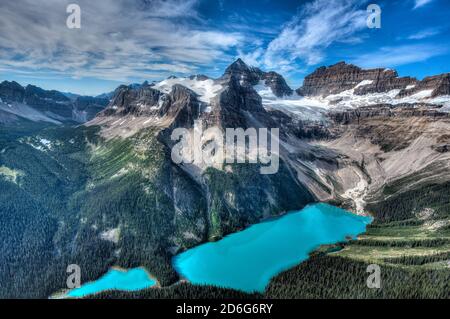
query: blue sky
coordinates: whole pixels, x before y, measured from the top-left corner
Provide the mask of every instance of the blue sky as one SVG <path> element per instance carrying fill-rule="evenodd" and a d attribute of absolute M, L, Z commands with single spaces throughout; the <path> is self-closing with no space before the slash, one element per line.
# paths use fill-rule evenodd
<path fill-rule="evenodd" d="M 16 0 L 0 2 L 0 80 L 15 80 L 22 84 L 34 84 L 44 88 L 94 95 L 110 91 L 119 85 L 125 83 L 159 80 L 173 74 L 179 76 L 202 73 L 214 77 L 222 74 L 225 67 L 238 57 L 265 70 L 273 70 L 283 74 L 292 87 L 298 87 L 305 76 L 319 66 L 332 64 L 343 60 L 364 67 L 384 67 L 395 68 L 401 76 L 411 75 L 420 78 L 429 75 L 450 72 L 450 0 L 444 0 L 315 0 L 307 1 L 275 0 L 104 0 L 100 1 L 80 0 Z M 369 29 L 366 24 L 367 14 L 366 7 L 372 3 L 378 4 L 382 8 L 380 29 Z M 69 3 L 77 3 L 81 9 L 81 29 L 68 29 L 66 8 Z"/>

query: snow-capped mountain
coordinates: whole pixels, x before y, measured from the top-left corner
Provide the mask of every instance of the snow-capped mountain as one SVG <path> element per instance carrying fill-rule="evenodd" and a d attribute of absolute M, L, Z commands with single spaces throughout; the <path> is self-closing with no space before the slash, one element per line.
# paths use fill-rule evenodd
<path fill-rule="evenodd" d="M 292 90 L 281 75 L 248 66 L 239 58 L 225 70 L 224 75 L 214 80 L 203 75 L 184 78 L 171 77 L 160 82 L 138 86 L 122 86 L 117 89 L 108 107 L 87 125 L 102 127 L 102 134 L 108 138 L 132 136 L 144 128 L 153 128 L 161 131 L 161 140 L 170 147 L 170 142 L 167 137 L 174 128 L 181 127 L 192 129 L 195 119 L 202 121 L 206 127 L 217 126 L 223 129 L 230 127 L 281 127 L 281 160 L 294 174 L 295 181 L 323 200 L 338 197 L 349 199 L 358 212 L 364 211 L 364 198 L 372 196 L 390 180 L 398 178 L 406 173 L 396 162 L 401 154 L 412 147 L 418 159 L 424 156 L 423 161 L 429 156 L 429 151 L 444 150 L 447 141 L 437 137 L 423 150 L 416 149 L 420 144 L 413 143 L 415 135 L 438 134 L 429 118 L 438 119 L 441 126 L 447 127 L 450 116 L 448 110 L 450 83 L 448 74 L 425 78 L 421 81 L 408 77 L 400 78 L 394 70 L 382 69 L 363 69 L 343 62 L 327 67 L 322 67 L 306 77 L 302 87 Z M 403 136 L 391 136 L 388 126 L 401 118 L 406 124 L 418 117 L 425 122 L 422 133 L 414 130 Z M 358 132 L 364 128 L 364 138 L 376 143 L 372 146 L 366 145 L 361 150 L 365 155 L 351 153 L 347 139 L 360 138 Z M 378 158 L 371 155 L 378 148 L 392 155 L 395 160 L 377 164 Z M 438 162 L 445 166 L 448 164 L 448 152 L 439 153 L 429 162 Z M 335 145 L 323 140 L 305 144 L 312 137 L 319 138 L 324 137 L 337 143 L 341 139 L 346 139 Z M 367 166 L 364 171 L 356 164 L 362 161 L 378 168 L 372 172 Z M 383 119 L 384 123 L 375 130 L 372 122 Z M 425 167 L 419 165 L 411 170 L 408 175 Z M 198 174 L 205 168 L 196 168 L 194 178 L 198 179 Z M 353 158 L 354 162 L 341 161 L 340 157 Z M 360 123 L 355 132 L 353 123 Z M 397 125 L 396 130 L 402 129 L 403 125 Z M 397 149 L 402 151 L 398 153 L 390 153 Z"/>

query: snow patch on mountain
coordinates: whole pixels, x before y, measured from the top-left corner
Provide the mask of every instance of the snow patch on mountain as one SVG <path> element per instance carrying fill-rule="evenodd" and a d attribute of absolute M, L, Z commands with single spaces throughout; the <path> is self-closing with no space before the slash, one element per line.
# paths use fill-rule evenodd
<path fill-rule="evenodd" d="M 362 86 L 369 85 L 373 83 L 373 80 L 365 80 L 361 81 L 357 86 L 356 84 L 355 89 Z"/>
<path fill-rule="evenodd" d="M 273 109 L 294 114 L 300 118 L 306 120 L 314 120 L 319 121 L 323 118 L 323 114 L 327 107 L 326 103 L 315 98 L 299 96 L 295 91 L 291 96 L 284 96 L 282 99 L 275 96 L 270 87 L 265 85 L 264 81 L 260 81 L 258 85 L 254 86 L 254 88 L 261 97 L 263 106 L 267 109 Z"/>
<path fill-rule="evenodd" d="M 40 138 L 39 142 L 47 148 L 50 149 L 52 149 L 52 145 L 51 141 L 43 138 Z"/>
<path fill-rule="evenodd" d="M 450 111 L 450 96 L 442 96 L 435 98 L 431 98 L 433 90 L 422 90 L 412 95 L 401 98 L 397 98 L 400 91 L 399 89 L 392 90 L 384 93 L 372 93 L 364 95 L 359 95 L 355 94 L 355 89 L 359 87 L 372 84 L 373 80 L 363 80 L 352 89 L 324 97 L 320 96 L 300 96 L 296 93 L 290 96 L 281 98 L 276 97 L 268 87 L 262 81 L 254 87 L 257 92 L 262 98 L 263 107 L 270 109 L 270 108 L 292 113 L 303 119 L 312 120 L 321 120 L 324 114 L 330 110 L 351 109 L 380 104 L 389 104 L 396 105 L 404 103 L 414 104 L 415 103 L 427 103 L 439 105 L 443 105 L 443 111 Z"/>
<path fill-rule="evenodd" d="M 199 96 L 199 100 L 205 103 L 210 104 L 212 99 L 223 89 L 222 85 L 216 83 L 214 80 L 210 79 L 200 80 L 196 77 L 192 78 L 170 78 L 154 84 L 154 88 L 160 90 L 161 92 L 169 94 L 175 84 L 183 85 L 193 91 Z"/>

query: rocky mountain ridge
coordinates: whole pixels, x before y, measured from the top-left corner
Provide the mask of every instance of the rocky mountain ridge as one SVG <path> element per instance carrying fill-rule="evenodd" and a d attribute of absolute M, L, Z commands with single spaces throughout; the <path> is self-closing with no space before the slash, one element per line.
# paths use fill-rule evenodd
<path fill-rule="evenodd" d="M 47 117 L 54 122 L 72 122 L 83 123 L 91 119 L 109 103 L 107 99 L 84 96 L 77 96 L 72 99 L 65 94 L 55 90 L 45 90 L 33 85 L 28 85 L 24 88 L 18 83 L 14 81 L 10 82 L 4 81 L 0 83 L 0 102 L 4 107 L 1 109 L 5 112 L 9 111 L 18 116 L 22 116 L 29 119 L 34 119 L 37 117 L 24 111 L 28 106 L 34 111 L 41 113 L 39 119 L 44 121 Z"/>
<path fill-rule="evenodd" d="M 306 76 L 302 87 L 298 88 L 296 91 L 299 95 L 308 96 L 328 95 L 337 94 L 353 88 L 362 83 L 355 91 L 355 94 L 362 95 L 373 93 L 385 93 L 394 90 L 400 90 L 396 97 L 403 97 L 410 96 L 418 92 L 425 90 L 432 90 L 430 96 L 435 97 L 443 95 L 450 95 L 450 73 L 427 77 L 420 81 L 412 77 L 399 77 L 395 70 L 381 68 L 373 69 L 363 69 L 351 64 L 342 62 L 326 67 L 320 67 L 311 74 Z"/>

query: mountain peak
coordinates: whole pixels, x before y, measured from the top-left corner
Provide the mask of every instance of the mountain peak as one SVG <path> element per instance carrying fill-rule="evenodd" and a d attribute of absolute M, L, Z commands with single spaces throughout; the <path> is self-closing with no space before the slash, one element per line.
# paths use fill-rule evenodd
<path fill-rule="evenodd" d="M 252 67 L 247 65 L 242 59 L 239 58 L 229 66 L 225 71 L 223 78 L 233 79 L 239 82 L 240 85 L 248 85 L 252 86 L 256 85 L 262 81 L 264 82 L 264 84 L 271 88 L 272 92 L 278 97 L 287 96 L 291 95 L 293 91 L 287 84 L 283 77 L 279 74 L 273 71 L 265 72 L 256 67 Z"/>
<path fill-rule="evenodd" d="M 230 74 L 238 72 L 239 73 L 245 71 L 250 71 L 250 69 L 248 65 L 240 58 L 239 58 L 235 61 L 230 65 L 229 65 L 225 71 L 225 74 Z"/>
<path fill-rule="evenodd" d="M 247 66 L 245 62 L 240 58 L 237 58 L 236 61 L 235 61 L 231 64 L 236 64 L 240 65 Z"/>

